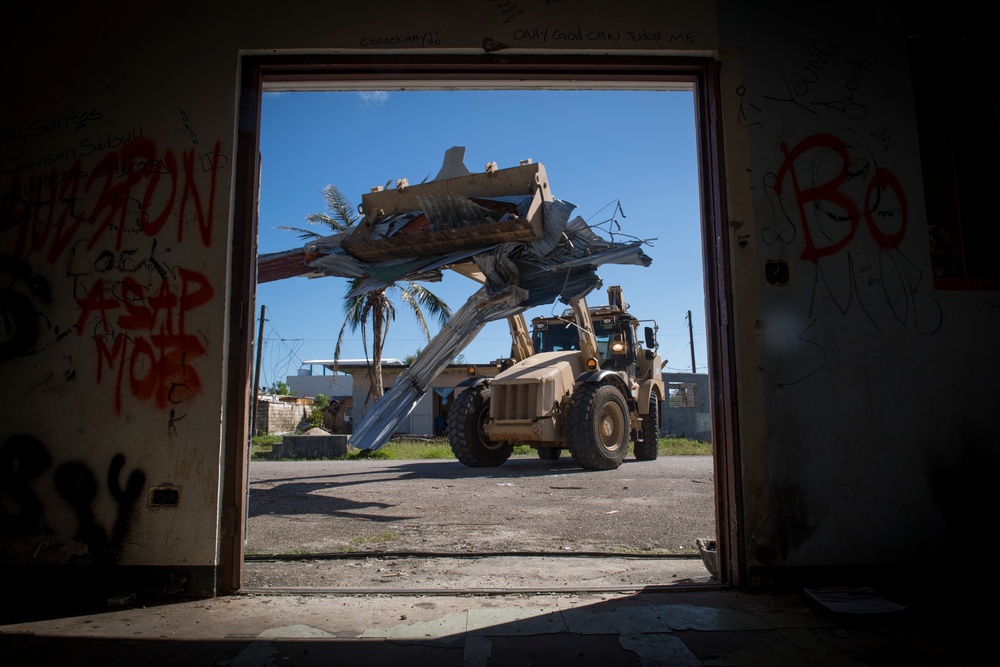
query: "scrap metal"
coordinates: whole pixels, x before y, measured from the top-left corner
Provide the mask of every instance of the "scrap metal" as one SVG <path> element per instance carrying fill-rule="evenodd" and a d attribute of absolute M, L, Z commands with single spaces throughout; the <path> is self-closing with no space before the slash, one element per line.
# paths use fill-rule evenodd
<path fill-rule="evenodd" d="M 362 197 L 363 217 L 353 229 L 307 243 L 303 248 L 259 257 L 259 282 L 296 275 L 362 278 L 356 294 L 386 286 L 397 280 L 440 280 L 442 270 L 451 269 L 484 285 L 453 315 L 410 366 L 355 427 L 350 444 L 359 449 L 378 449 L 388 440 L 431 385 L 432 381 L 475 337 L 488 322 L 514 316 L 530 308 L 553 303 L 557 299 L 568 304 L 602 285 L 596 267 L 609 263 L 648 266 L 652 260 L 641 248 L 651 239 L 624 242 L 602 239 L 581 217 L 569 218 L 576 205 L 553 197 L 543 165 L 528 161 L 509 169 L 496 169 L 492 162 L 486 173 L 470 174 L 463 164 L 464 148 L 455 146 L 446 153 L 444 165 L 435 180 L 411 187 L 402 178 L 392 190 L 377 188 Z"/>

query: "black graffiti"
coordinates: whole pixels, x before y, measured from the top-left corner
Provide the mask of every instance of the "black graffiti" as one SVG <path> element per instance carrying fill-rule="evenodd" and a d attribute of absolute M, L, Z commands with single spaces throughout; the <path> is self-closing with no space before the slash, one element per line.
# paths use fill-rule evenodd
<path fill-rule="evenodd" d="M 40 529 L 42 525 L 43 504 L 29 484 L 51 466 L 51 457 L 40 442 L 33 438 L 22 434 L 9 437 L 0 448 L 0 533 L 8 535 L 24 535 Z"/>
<path fill-rule="evenodd" d="M 62 464 L 55 472 L 54 481 L 57 492 L 71 504 L 78 517 L 78 532 L 74 539 L 87 545 L 90 553 L 102 561 L 117 561 L 127 534 L 133 509 L 146 483 L 146 474 L 140 470 L 133 470 L 129 475 L 125 487 L 121 488 L 120 477 L 125 464 L 125 456 L 119 453 L 112 458 L 107 477 L 107 488 L 118 506 L 117 516 L 110 535 L 95 519 L 93 512 L 93 504 L 97 497 L 98 486 L 92 471 L 82 461 L 73 461 Z"/>
<path fill-rule="evenodd" d="M 55 490 L 72 507 L 77 519 L 77 530 L 73 539 L 86 545 L 93 560 L 100 563 L 114 563 L 118 560 L 131 525 L 134 509 L 146 485 L 146 473 L 139 469 L 132 469 L 122 487 L 121 479 L 126 461 L 124 454 L 118 453 L 113 456 L 109 464 L 106 480 L 107 490 L 117 506 L 116 516 L 110 532 L 97 521 L 94 512 L 94 504 L 101 490 L 94 473 L 85 462 L 77 460 L 64 462 L 55 469 L 52 480 Z M 33 486 L 52 465 L 51 456 L 38 440 L 26 435 L 15 435 L 8 438 L 0 448 L 0 533 L 7 535 L 23 535 L 52 533 L 44 521 L 45 506 Z"/>
<path fill-rule="evenodd" d="M 41 316 L 35 305 L 36 300 L 47 305 L 51 303 L 51 294 L 48 282 L 44 277 L 34 274 L 29 263 L 18 257 L 5 255 L 0 257 L 0 276 L 4 280 L 0 287 L 0 360 L 22 355 L 30 351 L 37 341 L 40 331 L 39 319 Z"/>

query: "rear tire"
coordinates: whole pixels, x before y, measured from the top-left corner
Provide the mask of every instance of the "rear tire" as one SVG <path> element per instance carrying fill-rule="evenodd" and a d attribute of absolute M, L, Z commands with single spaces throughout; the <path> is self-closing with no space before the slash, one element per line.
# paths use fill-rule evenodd
<path fill-rule="evenodd" d="M 483 430 L 483 426 L 489 416 L 490 388 L 485 386 L 470 387 L 458 395 L 449 413 L 447 429 L 451 449 L 459 461 L 470 467 L 493 467 L 501 465 L 510 457 L 513 450 L 513 444 L 509 442 L 495 442 L 490 440 Z"/>
<path fill-rule="evenodd" d="M 654 394 L 650 394 L 649 413 L 642 418 L 641 439 L 634 444 L 634 452 L 636 460 L 645 461 L 657 460 L 658 452 L 659 424 L 659 408 L 658 397 Z"/>
<path fill-rule="evenodd" d="M 561 449 L 552 447 L 538 447 L 537 451 L 539 459 L 546 460 L 558 460 L 561 455 Z"/>
<path fill-rule="evenodd" d="M 567 439 L 570 453 L 575 461 L 583 468 L 593 470 L 611 470 L 619 467 L 627 454 L 629 441 L 629 411 L 625 399 L 617 388 L 611 385 L 583 385 L 573 394 L 567 416 Z"/>

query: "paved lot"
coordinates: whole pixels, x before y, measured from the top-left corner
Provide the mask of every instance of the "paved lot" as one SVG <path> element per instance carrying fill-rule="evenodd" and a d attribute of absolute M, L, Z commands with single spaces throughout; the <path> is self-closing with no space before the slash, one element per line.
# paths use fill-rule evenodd
<path fill-rule="evenodd" d="M 282 553 L 404 550 L 466 552 L 542 551 L 658 552 L 676 554 L 696 554 L 695 538 L 714 536 L 712 460 L 707 456 L 662 457 L 652 462 L 627 461 L 615 471 L 585 471 L 566 458 L 555 462 L 528 458 L 511 460 L 497 468 L 473 469 L 451 460 L 390 461 L 386 460 L 280 462 L 256 461 L 251 464 L 247 552 L 252 553 Z"/>
<path fill-rule="evenodd" d="M 561 583 L 586 580 L 596 586 L 621 584 L 623 570 L 633 571 L 628 580 L 647 584 L 708 575 L 697 556 L 696 538 L 714 537 L 714 494 L 711 456 L 662 457 L 652 463 L 629 460 L 615 471 L 585 471 L 566 458 L 549 462 L 533 458 L 513 459 L 498 468 L 472 469 L 452 460 L 259 462 L 251 463 L 247 553 L 252 555 L 279 554 L 423 552 L 429 559 L 357 559 L 352 562 L 316 561 L 306 564 L 249 564 L 247 585 L 320 586 L 368 586 L 398 583 L 438 586 L 446 571 L 454 581 L 466 579 L 472 560 L 429 558 L 438 554 L 493 555 L 476 566 L 476 585 L 537 586 L 535 574 L 557 569 Z M 508 552 L 566 555 L 585 553 L 607 554 L 615 559 L 560 558 L 512 558 L 499 556 Z M 628 559 L 629 567 L 623 569 L 621 557 L 631 554 L 691 555 L 688 563 L 676 560 L 652 561 Z M 516 579 L 495 579 L 494 573 L 518 571 Z"/>

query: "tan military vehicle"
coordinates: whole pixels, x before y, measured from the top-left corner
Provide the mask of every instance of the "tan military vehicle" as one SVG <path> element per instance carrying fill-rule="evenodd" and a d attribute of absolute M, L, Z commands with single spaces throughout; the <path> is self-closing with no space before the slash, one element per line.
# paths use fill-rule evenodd
<path fill-rule="evenodd" d="M 656 459 L 660 405 L 665 396 L 654 326 L 644 326 L 644 341 L 637 340 L 640 320 L 629 313 L 620 286 L 608 288 L 608 304 L 589 308 L 581 297 L 561 316 L 534 318 L 529 340 L 522 315 L 509 319 L 513 339 L 512 358 L 500 362 L 504 368 L 496 377 L 466 380 L 448 415 L 448 437 L 455 456 L 466 465 L 476 467 L 500 466 L 510 457 L 515 443 L 531 445 L 542 459 L 557 459 L 565 448 L 582 468 L 607 471 L 619 467 L 628 453 L 630 439 L 634 444 L 634 455 L 639 461 Z"/>

